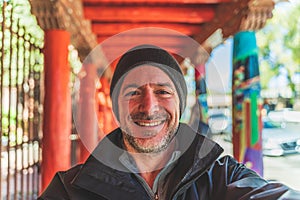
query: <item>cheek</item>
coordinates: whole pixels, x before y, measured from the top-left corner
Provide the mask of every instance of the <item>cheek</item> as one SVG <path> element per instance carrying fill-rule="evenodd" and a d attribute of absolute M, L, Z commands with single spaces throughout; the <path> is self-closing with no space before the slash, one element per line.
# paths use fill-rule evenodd
<path fill-rule="evenodd" d="M 126 103 L 126 102 L 122 100 L 118 100 L 118 112 L 121 120 L 123 117 L 121 116 L 124 116 L 128 111 L 128 103 Z"/>
<path fill-rule="evenodd" d="M 131 113 L 138 105 L 135 101 L 118 101 L 119 108 L 119 112 L 120 116 L 125 116 Z"/>
<path fill-rule="evenodd" d="M 179 101 L 173 100 L 168 100 L 170 101 L 166 101 L 164 104 L 164 107 L 167 111 L 168 112 L 173 115 L 178 115 L 179 117 L 180 110 L 179 105 Z"/>
<path fill-rule="evenodd" d="M 136 108 L 138 108 L 140 104 L 141 103 L 135 100 L 131 100 L 127 102 L 125 102 L 127 103 L 123 105 L 126 106 L 127 111 L 130 113 L 136 110 L 139 110 Z"/>

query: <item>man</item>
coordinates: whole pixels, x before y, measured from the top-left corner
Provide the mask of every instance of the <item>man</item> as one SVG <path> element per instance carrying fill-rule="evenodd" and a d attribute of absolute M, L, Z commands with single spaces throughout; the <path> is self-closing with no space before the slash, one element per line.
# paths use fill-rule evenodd
<path fill-rule="evenodd" d="M 58 199 L 86 200 L 99 199 L 137 200 L 160 199 L 192 200 L 225 199 L 231 200 L 240 199 L 277 199 L 288 191 L 287 187 L 278 183 L 269 183 L 254 172 L 228 156 L 219 158 L 223 150 L 219 145 L 195 132 L 188 126 L 179 122 L 186 105 L 187 89 L 180 67 L 173 57 L 166 51 L 157 47 L 148 45 L 142 45 L 132 49 L 123 55 L 117 65 L 112 79 L 110 92 L 115 116 L 119 123 L 120 127 L 112 132 L 100 142 L 92 154 L 83 165 L 78 165 L 65 172 L 58 172 L 40 198 L 45 200 Z"/>

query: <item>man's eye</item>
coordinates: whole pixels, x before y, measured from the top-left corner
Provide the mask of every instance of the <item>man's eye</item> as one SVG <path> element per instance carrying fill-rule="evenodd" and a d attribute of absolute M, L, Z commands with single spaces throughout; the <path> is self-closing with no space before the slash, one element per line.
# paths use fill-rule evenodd
<path fill-rule="evenodd" d="M 172 92 L 165 90 L 160 90 L 156 91 L 156 94 L 163 95 L 171 95 L 172 93 Z"/>
<path fill-rule="evenodd" d="M 161 90 L 156 93 L 160 94 L 169 94 L 169 92 L 162 90 Z"/>
<path fill-rule="evenodd" d="M 125 96 L 128 97 L 134 96 L 139 94 L 139 92 L 137 91 L 130 91 L 126 93 Z"/>

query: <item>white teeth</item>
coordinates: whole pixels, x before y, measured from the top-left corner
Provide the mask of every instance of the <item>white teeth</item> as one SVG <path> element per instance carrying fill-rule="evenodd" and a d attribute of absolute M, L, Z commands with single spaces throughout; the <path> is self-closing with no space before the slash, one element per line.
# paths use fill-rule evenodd
<path fill-rule="evenodd" d="M 148 123 L 144 122 L 137 122 L 137 124 L 141 126 L 145 126 L 149 127 L 152 126 L 156 126 L 162 123 L 162 121 L 158 121 L 160 122 L 152 122 Z"/>

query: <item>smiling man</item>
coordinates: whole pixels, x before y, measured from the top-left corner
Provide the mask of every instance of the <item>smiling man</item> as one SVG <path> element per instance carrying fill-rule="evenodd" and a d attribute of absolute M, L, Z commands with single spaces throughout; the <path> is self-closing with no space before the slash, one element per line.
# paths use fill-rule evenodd
<path fill-rule="evenodd" d="M 254 172 L 238 162 L 230 156 L 219 157 L 223 150 L 218 144 L 193 131 L 189 126 L 179 122 L 186 105 L 187 89 L 185 81 L 179 65 L 173 57 L 166 51 L 156 46 L 144 45 L 131 49 L 122 56 L 116 67 L 111 83 L 111 89 L 110 93 L 112 100 L 114 114 L 121 127 L 108 134 L 99 144 L 84 164 L 76 166 L 66 172 L 59 172 L 39 199 L 63 199 L 86 200 L 98 199 L 135 200 L 168 199 L 181 200 L 216 200 L 277 199 L 291 194 L 287 187 L 279 183 L 269 183 Z"/>
<path fill-rule="evenodd" d="M 144 153 L 156 153 L 164 151 L 172 140 L 177 130 L 179 122 L 179 98 L 174 85 L 168 75 L 158 68 L 150 65 L 143 65 L 133 69 L 125 78 L 121 87 L 118 102 L 120 106 L 119 110 L 120 122 L 120 126 L 123 132 L 125 148 L 133 152 Z M 139 80 L 135 78 L 139 76 Z"/>

